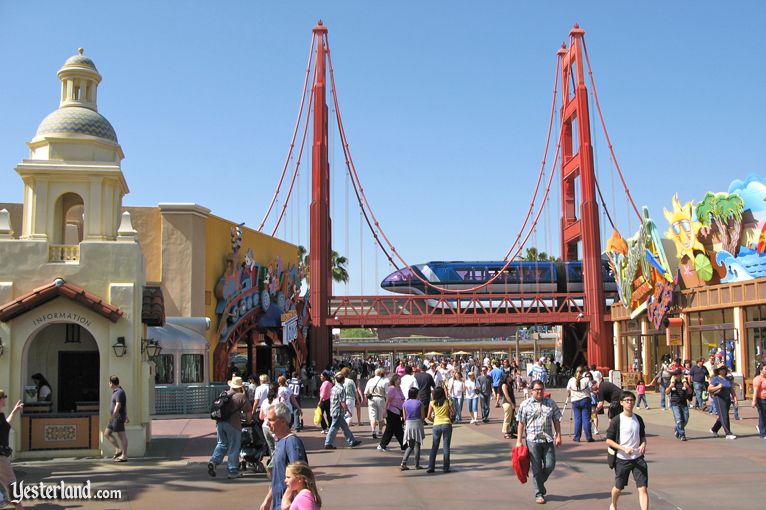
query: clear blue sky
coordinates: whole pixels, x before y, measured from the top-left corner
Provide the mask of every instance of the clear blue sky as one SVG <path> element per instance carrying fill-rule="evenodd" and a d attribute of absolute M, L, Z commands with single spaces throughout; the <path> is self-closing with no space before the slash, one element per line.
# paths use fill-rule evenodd
<path fill-rule="evenodd" d="M 766 174 L 763 94 L 766 84 L 762 50 L 766 12 L 765 2 L 586 2 L 451 2 L 442 1 L 336 2 L 295 1 L 277 2 L 41 2 L 7 1 L 0 3 L 0 46 L 3 56 L 0 101 L 0 201 L 22 201 L 22 183 L 14 170 L 41 120 L 58 106 L 59 86 L 55 71 L 82 45 L 104 77 L 99 89 L 99 111 L 112 122 L 126 156 L 122 167 L 131 190 L 125 205 L 154 205 L 160 202 L 195 202 L 212 209 L 215 214 L 257 227 L 276 184 L 292 135 L 313 24 L 321 17 L 328 28 L 343 117 L 356 165 L 376 214 L 399 250 L 413 264 L 430 260 L 501 259 L 514 237 L 530 199 L 544 148 L 557 50 L 576 21 L 583 27 L 609 132 L 636 202 L 647 206 L 662 231 L 667 226 L 661 212 L 676 191 L 682 200 L 700 200 L 706 191 L 726 190 L 730 181 L 751 173 Z M 345 212 L 345 170 L 338 136 L 332 133 L 334 247 L 351 259 L 349 293 L 374 292 L 390 267 L 379 254 L 376 268 L 371 236 L 366 232 L 360 244 L 359 212 L 352 200 L 348 223 Z M 612 196 L 613 168 L 601 134 L 595 143 L 599 179 L 624 235 L 637 229 L 622 194 Z M 551 208 L 532 243 L 558 254 L 556 190 Z M 298 223 L 296 211 L 278 235 L 306 245 L 306 212 Z M 305 179 L 299 197 L 306 206 Z"/>

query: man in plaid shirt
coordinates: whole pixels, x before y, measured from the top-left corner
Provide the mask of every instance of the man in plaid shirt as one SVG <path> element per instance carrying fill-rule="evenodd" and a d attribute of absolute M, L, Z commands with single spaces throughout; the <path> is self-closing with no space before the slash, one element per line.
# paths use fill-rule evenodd
<path fill-rule="evenodd" d="M 554 445 L 557 447 L 561 445 L 561 428 L 560 424 L 561 412 L 555 401 L 544 395 L 545 384 L 539 380 L 535 380 L 531 383 L 532 397 L 522 403 L 518 412 L 518 432 L 516 446 L 522 446 L 522 440 L 526 439 L 529 451 L 530 465 L 533 476 L 533 486 L 535 493 L 536 503 L 541 504 L 545 503 L 546 490 L 544 484 L 555 468 L 555 454 Z"/>

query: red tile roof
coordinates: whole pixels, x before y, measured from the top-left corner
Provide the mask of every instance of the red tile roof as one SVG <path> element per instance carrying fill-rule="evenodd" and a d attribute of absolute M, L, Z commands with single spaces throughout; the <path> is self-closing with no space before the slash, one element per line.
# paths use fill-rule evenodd
<path fill-rule="evenodd" d="M 90 309 L 115 323 L 123 316 L 124 312 L 117 307 L 110 305 L 98 296 L 88 292 L 84 289 L 66 282 L 59 278 L 49 284 L 33 290 L 0 307 L 0 321 L 6 322 L 15 318 L 60 296 L 66 297 Z"/>

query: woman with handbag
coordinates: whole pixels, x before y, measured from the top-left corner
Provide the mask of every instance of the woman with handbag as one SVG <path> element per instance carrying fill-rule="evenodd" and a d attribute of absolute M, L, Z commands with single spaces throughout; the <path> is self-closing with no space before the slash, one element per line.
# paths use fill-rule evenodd
<path fill-rule="evenodd" d="M 330 414 L 330 402 L 331 392 L 333 385 L 332 380 L 332 374 L 326 371 L 323 371 L 320 376 L 321 384 L 319 391 L 319 405 L 322 410 L 322 417 L 321 424 L 323 433 L 326 434 L 332 421 Z"/>
<path fill-rule="evenodd" d="M 23 409 L 23 403 L 19 400 L 6 418 L 4 411 L 7 401 L 7 395 L 4 390 L 0 390 L 0 484 L 6 496 L 10 497 L 10 484 L 16 482 L 16 478 L 10 462 L 10 457 L 12 453 L 9 443 L 9 435 L 11 428 L 11 423 L 16 414 Z M 24 508 L 20 502 L 15 504 L 16 509 Z M 0 503 L 7 503 L 0 499 Z"/>
<path fill-rule="evenodd" d="M 433 424 L 432 433 L 433 433 L 432 446 L 430 452 L 427 473 L 434 473 L 436 457 L 442 437 L 444 441 L 443 450 L 443 469 L 444 473 L 450 472 L 450 447 L 452 432 L 452 420 L 454 416 L 454 410 L 452 407 L 451 400 L 447 398 L 443 386 L 437 386 L 434 391 L 434 400 L 429 404 L 428 415 L 428 419 L 432 420 Z"/>

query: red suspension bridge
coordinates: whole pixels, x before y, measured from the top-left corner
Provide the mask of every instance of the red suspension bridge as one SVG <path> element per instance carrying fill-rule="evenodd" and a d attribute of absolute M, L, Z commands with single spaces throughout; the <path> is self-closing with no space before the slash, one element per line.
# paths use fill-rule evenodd
<path fill-rule="evenodd" d="M 352 157 L 343 124 L 335 83 L 327 29 L 321 21 L 314 27 L 300 108 L 289 150 L 276 191 L 259 228 L 263 229 L 284 183 L 303 117 L 303 130 L 294 172 L 272 234 L 276 233 L 292 195 L 311 120 L 313 133 L 312 143 L 309 254 L 311 328 L 309 338 L 311 357 L 320 368 L 328 363 L 332 352 L 330 327 L 458 326 L 542 324 L 560 324 L 565 326 L 565 350 L 601 367 L 612 367 L 612 329 L 605 298 L 602 272 L 599 203 L 614 228 L 595 175 L 588 98 L 585 73 L 586 67 L 596 107 L 612 158 L 629 201 L 636 215 L 641 219 L 621 172 L 604 123 L 584 40 L 584 31 L 577 25 L 570 31 L 569 43 L 558 50 L 550 118 L 544 153 L 533 196 L 522 225 L 505 257 L 505 267 L 486 282 L 458 291 L 437 286 L 411 271 L 429 291 L 424 295 L 357 296 L 332 296 L 330 178 L 328 155 L 329 123 L 327 92 L 329 86 L 346 168 L 362 216 L 378 248 L 394 267 L 411 269 L 385 233 L 366 196 Z M 494 282 L 521 252 L 537 224 L 552 187 L 555 171 L 551 170 L 542 189 L 557 105 L 560 115 L 553 168 L 558 166 L 561 190 L 561 259 L 582 260 L 583 292 L 552 293 L 543 292 L 486 293 L 481 290 Z M 559 82 L 561 86 L 561 101 L 557 104 Z M 534 211 L 538 196 L 542 196 L 539 208 Z"/>

